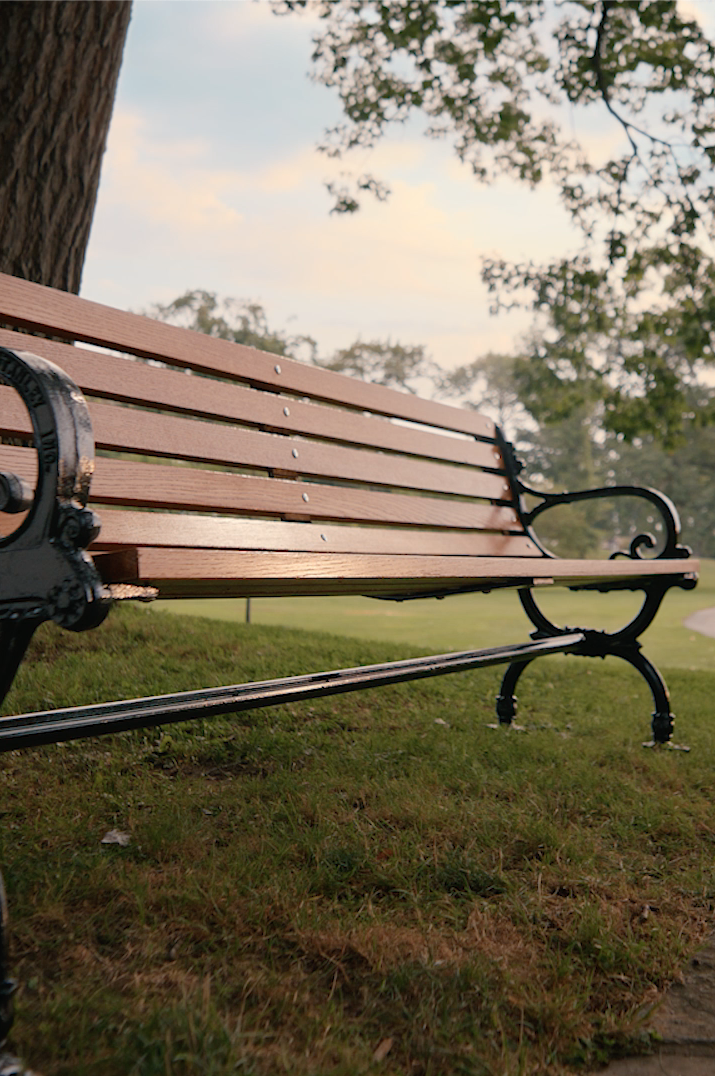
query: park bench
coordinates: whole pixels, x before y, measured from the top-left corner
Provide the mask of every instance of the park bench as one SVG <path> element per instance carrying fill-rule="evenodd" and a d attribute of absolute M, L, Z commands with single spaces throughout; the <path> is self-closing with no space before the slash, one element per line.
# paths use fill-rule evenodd
<path fill-rule="evenodd" d="M 499 663 L 508 665 L 497 701 L 498 722 L 509 725 L 516 714 L 515 686 L 527 663 L 542 654 L 615 655 L 635 666 L 650 686 L 654 702 L 651 744 L 669 744 L 673 727 L 667 689 L 637 642 L 671 586 L 694 587 L 698 565 L 679 542 L 679 518 L 669 499 L 650 489 L 628 486 L 555 495 L 527 490 L 512 450 L 491 418 L 108 307 L 0 274 L 0 504 L 2 572 L 0 587 L 0 699 L 5 697 L 37 624 L 49 619 L 78 631 L 101 623 L 113 601 L 129 599 L 305 595 L 364 595 L 397 601 L 515 587 L 534 628 L 529 641 L 477 650 L 263 682 L 0 719 L 0 750 L 246 709 Z M 659 554 L 650 535 L 635 534 L 626 553 L 599 560 L 554 557 L 540 543 L 531 525 L 545 509 L 606 496 L 639 498 L 658 516 Z M 643 605 L 632 622 L 614 633 L 558 627 L 540 610 L 533 593 L 559 584 L 573 589 L 643 591 Z"/>
<path fill-rule="evenodd" d="M 0 717 L 0 751 L 304 699 L 502 663 L 508 664 L 496 705 L 500 725 L 511 725 L 516 712 L 515 686 L 521 673 L 537 656 L 556 653 L 621 657 L 643 674 L 654 697 L 651 744 L 670 745 L 673 723 L 665 682 L 641 651 L 638 638 L 653 619 L 668 588 L 695 586 L 697 565 L 679 542 L 679 518 L 667 498 L 647 488 L 629 487 L 561 494 L 528 492 L 511 448 L 488 417 L 117 310 L 0 274 L 0 699 L 4 700 L 36 627 L 48 619 L 76 632 L 98 626 L 116 600 L 190 597 L 357 594 L 398 601 L 515 587 L 534 628 L 529 641 L 476 650 L 155 697 Z M 548 508 L 606 496 L 639 498 L 657 518 L 658 552 L 650 535 L 634 532 L 626 553 L 602 560 L 555 558 L 540 543 L 531 525 Z M 642 606 L 631 623 L 613 632 L 558 627 L 540 610 L 533 593 L 559 584 L 574 590 L 643 591 Z M 5 905 L 0 880 L 0 1044 L 11 1026 L 13 982 L 7 976 Z M 20 1073 L 20 1064 L 0 1056 L 1 1071 Z"/>

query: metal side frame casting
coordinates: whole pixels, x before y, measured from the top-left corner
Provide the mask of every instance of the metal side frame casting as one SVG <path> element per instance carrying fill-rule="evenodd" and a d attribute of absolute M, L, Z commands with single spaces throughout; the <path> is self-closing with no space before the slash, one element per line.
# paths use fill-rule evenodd
<path fill-rule="evenodd" d="M 36 488 L 32 491 L 23 477 L 14 473 L 0 473 L 0 512 L 27 514 L 14 532 L 0 540 L 3 562 L 3 588 L 0 603 L 0 701 L 4 700 L 36 627 L 45 620 L 52 620 L 73 631 L 97 626 L 106 615 L 112 600 L 85 550 L 100 529 L 95 515 L 86 508 L 94 457 L 94 444 L 88 409 L 80 391 L 67 375 L 53 364 L 34 355 L 0 348 L 0 382 L 13 388 L 26 406 L 32 426 L 32 442 L 37 464 Z"/>
<path fill-rule="evenodd" d="M 652 622 L 667 591 L 674 585 L 689 590 L 696 585 L 696 577 L 685 572 L 679 576 L 653 578 L 648 580 L 574 585 L 571 590 L 596 590 L 605 593 L 616 589 L 643 590 L 644 598 L 640 609 L 630 622 L 616 632 L 557 626 L 539 608 L 531 588 L 519 589 L 519 596 L 523 607 L 536 630 L 530 636 L 535 640 L 553 639 L 576 632 L 582 634 L 584 640 L 569 652 L 578 656 L 599 657 L 616 656 L 629 663 L 644 677 L 653 697 L 652 738 L 645 746 L 665 745 L 675 747 L 671 742 L 674 724 L 667 687 L 661 674 L 643 654 L 638 638 Z M 534 521 L 544 512 L 554 507 L 595 499 L 635 497 L 648 501 L 660 514 L 664 532 L 661 549 L 656 559 L 687 559 L 691 553 L 689 548 L 680 544 L 680 520 L 675 506 L 664 494 L 646 487 L 617 486 L 567 493 L 547 493 L 529 488 L 518 478 L 522 466 L 515 456 L 511 444 L 499 437 L 510 482 L 518 497 L 518 511 L 530 537 L 545 556 L 553 558 L 553 554 L 543 546 L 533 528 Z M 516 684 L 531 660 L 510 664 L 505 673 L 497 700 L 497 715 L 501 725 L 511 725 L 517 712 Z M 611 558 L 623 557 L 642 561 L 641 549 L 655 549 L 656 541 L 651 534 L 639 534 L 632 540 L 628 551 L 612 553 Z M 534 497 L 539 503 L 529 511 L 524 500 L 525 496 Z"/>

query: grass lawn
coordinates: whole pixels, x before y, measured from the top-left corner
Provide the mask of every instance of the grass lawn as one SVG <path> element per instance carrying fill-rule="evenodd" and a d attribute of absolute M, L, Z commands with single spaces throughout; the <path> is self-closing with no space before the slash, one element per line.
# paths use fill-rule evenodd
<path fill-rule="evenodd" d="M 499 668 L 242 715 L 2 755 L 2 861 L 12 914 L 14 971 L 21 983 L 12 1046 L 44 1076 L 221 1076 L 231 1073 L 417 1076 L 566 1076 L 645 1045 L 642 1014 L 710 929 L 715 898 L 714 641 L 691 636 L 679 623 L 689 611 L 715 604 L 715 572 L 707 565 L 701 589 L 669 594 L 644 649 L 666 672 L 682 738 L 692 753 L 642 750 L 652 706 L 645 684 L 626 664 L 563 658 L 535 663 L 520 683 L 520 717 L 529 732 L 490 731 Z M 448 649 L 527 638 L 527 618 L 501 594 L 419 604 L 411 623 L 408 607 L 356 602 L 255 602 L 253 625 L 174 615 L 141 608 L 117 609 L 103 627 L 81 637 L 44 627 L 8 701 L 9 712 L 394 659 L 428 648 Z M 127 846 L 100 843 L 110 829 L 129 835 Z M 548 598 L 584 609 L 587 597 L 553 594 Z M 262 622 L 291 616 L 295 626 Z"/>

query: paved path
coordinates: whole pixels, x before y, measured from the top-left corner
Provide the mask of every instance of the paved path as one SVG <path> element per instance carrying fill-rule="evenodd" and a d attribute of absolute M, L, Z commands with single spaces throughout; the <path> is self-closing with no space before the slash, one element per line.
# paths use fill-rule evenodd
<path fill-rule="evenodd" d="M 683 622 L 684 627 L 710 637 L 715 637 L 715 608 L 708 608 L 699 610 L 687 617 Z"/>
<path fill-rule="evenodd" d="M 647 1025 L 661 1037 L 653 1055 L 647 1057 L 629 1058 L 615 1061 L 605 1069 L 599 1070 L 601 1076 L 715 1076 L 715 938 L 711 938 L 695 955 L 683 975 L 683 981 L 672 985 L 661 1003 L 654 1011 Z"/>

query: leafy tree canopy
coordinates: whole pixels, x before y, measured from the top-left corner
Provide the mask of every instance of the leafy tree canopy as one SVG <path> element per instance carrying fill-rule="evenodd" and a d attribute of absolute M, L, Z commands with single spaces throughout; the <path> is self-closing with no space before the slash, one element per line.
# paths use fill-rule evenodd
<path fill-rule="evenodd" d="M 258 302 L 228 298 L 220 298 L 214 293 L 199 289 L 185 293 L 167 304 L 154 304 L 146 313 L 151 317 L 218 338 L 252 347 L 278 355 L 314 361 L 316 357 L 316 345 L 314 339 L 305 335 L 292 335 L 282 330 L 270 328 L 264 307 Z"/>
<path fill-rule="evenodd" d="M 346 121 L 326 134 L 323 150 L 335 157 L 376 144 L 389 128 L 419 114 L 427 120 L 429 136 L 450 138 L 458 155 L 484 183 L 506 175 L 534 186 L 547 177 L 558 187 L 562 203 L 584 236 L 581 250 L 549 264 L 510 265 L 500 260 L 486 260 L 482 269 L 497 310 L 518 302 L 549 313 L 552 323 L 533 356 L 551 390 L 543 417 L 562 417 L 597 392 L 603 401 L 605 426 L 631 437 L 650 432 L 668 443 L 678 439 L 688 386 L 714 357 L 715 277 L 711 246 L 715 224 L 715 48 L 697 21 L 687 17 L 672 0 L 326 0 L 280 0 L 277 11 L 313 9 L 323 21 L 313 52 L 314 77 L 339 93 Z M 384 198 L 389 192 L 382 180 L 363 174 L 350 186 L 332 187 L 336 211 L 356 211 L 362 191 Z M 603 155 L 604 138 L 588 138 L 595 121 L 613 149 Z"/>
<path fill-rule="evenodd" d="M 423 345 L 403 345 L 398 341 L 364 340 L 359 338 L 350 345 L 327 356 L 319 355 L 315 338 L 305 334 L 294 334 L 271 326 L 265 309 L 260 302 L 223 297 L 202 289 L 194 289 L 165 304 L 153 304 L 145 313 L 149 316 L 197 332 L 313 364 L 371 382 L 410 392 L 420 391 L 429 396 L 438 392 L 442 379 L 441 371 L 428 356 Z"/>
<path fill-rule="evenodd" d="M 520 386 L 516 374 L 516 368 L 520 360 L 517 356 L 490 352 L 469 363 L 442 374 L 437 385 L 438 394 L 449 398 L 472 410 L 485 410 L 493 417 L 507 437 L 514 438 L 520 424 L 529 423 L 530 413 L 522 402 Z"/>
<path fill-rule="evenodd" d="M 403 345 L 398 342 L 374 340 L 368 341 L 358 339 L 351 346 L 339 350 L 328 359 L 317 360 L 318 366 L 374 383 L 413 393 L 427 388 L 429 395 L 434 391 L 434 383 L 439 377 L 438 367 L 427 357 L 424 345 Z"/>

